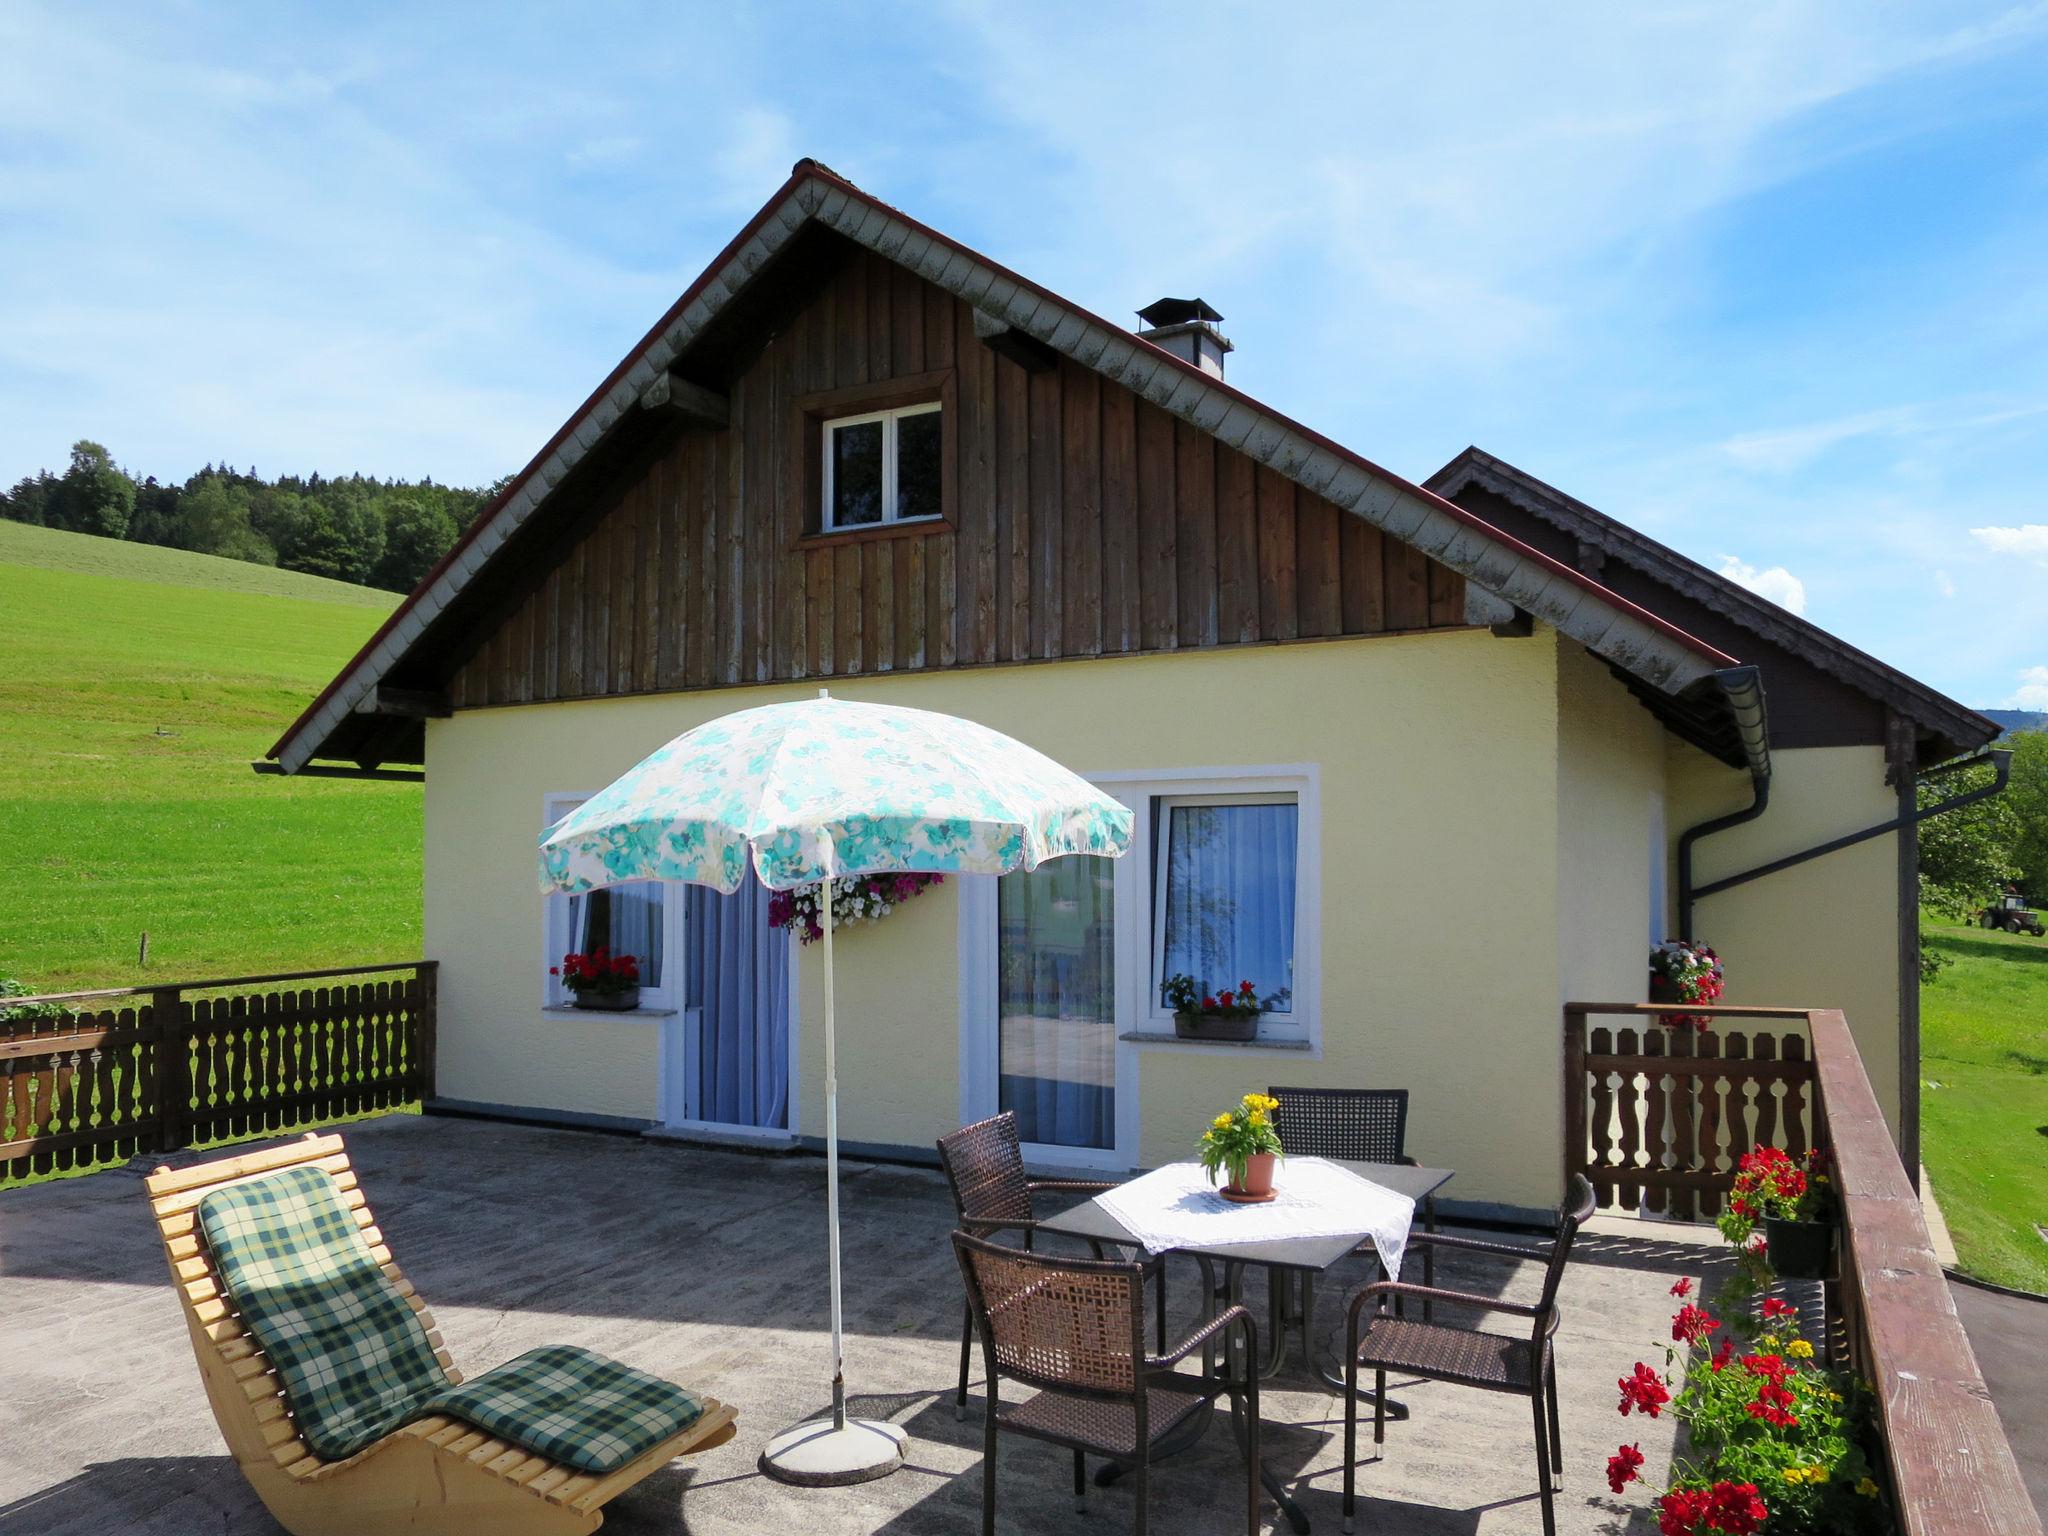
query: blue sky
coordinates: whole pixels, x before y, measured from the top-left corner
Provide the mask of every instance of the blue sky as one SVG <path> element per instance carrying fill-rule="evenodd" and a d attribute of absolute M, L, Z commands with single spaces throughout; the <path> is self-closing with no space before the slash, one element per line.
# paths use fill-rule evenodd
<path fill-rule="evenodd" d="M 62 459 L 75 436 L 96 436 L 135 472 L 180 478 L 204 462 L 483 481 L 518 468 L 805 153 L 1102 314 L 1123 315 L 1162 293 L 1202 293 L 1228 316 L 1233 382 L 1415 479 L 1475 442 L 1762 591 L 1970 704 L 2048 705 L 2048 6 L 1812 5 L 1370 7 L 1046 6 L 48 6 L 16 0 L 0 24 L 0 483 Z"/>

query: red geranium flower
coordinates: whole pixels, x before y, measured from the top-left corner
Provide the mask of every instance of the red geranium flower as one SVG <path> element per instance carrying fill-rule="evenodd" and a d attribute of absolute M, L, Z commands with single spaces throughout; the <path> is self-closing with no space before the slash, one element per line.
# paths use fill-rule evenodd
<path fill-rule="evenodd" d="M 1788 1303 L 1776 1297 L 1767 1297 L 1762 1303 L 1761 1311 L 1764 1319 L 1789 1318 L 1797 1318 L 1797 1309 Z"/>
<path fill-rule="evenodd" d="M 1671 1336 L 1674 1341 L 1690 1344 L 1697 1344 L 1719 1326 L 1719 1321 L 1711 1316 L 1698 1306 L 1688 1303 L 1674 1317 Z"/>
<path fill-rule="evenodd" d="M 1692 1282 L 1690 1278 L 1680 1278 L 1670 1289 L 1670 1295 L 1684 1298 L 1690 1294 L 1692 1287 Z"/>
<path fill-rule="evenodd" d="M 1709 1497 L 1707 1490 L 1685 1489 L 1671 1491 L 1658 1500 L 1660 1515 L 1658 1528 L 1661 1536 L 1694 1536 L 1700 1522 L 1707 1512 Z"/>
<path fill-rule="evenodd" d="M 1718 1373 L 1729 1363 L 1735 1347 L 1733 1337 L 1725 1335 L 1710 1363 L 1713 1370 Z"/>
<path fill-rule="evenodd" d="M 1761 1530 L 1769 1512 L 1753 1483 L 1738 1484 L 1722 1481 L 1715 1484 L 1709 1493 L 1709 1502 L 1706 1518 L 1710 1527 L 1732 1536 L 1751 1536 Z"/>
<path fill-rule="evenodd" d="M 1622 1492 L 1626 1484 L 1639 1479 L 1639 1468 L 1643 1466 L 1645 1459 L 1636 1444 L 1619 1446 L 1616 1454 L 1607 1460 L 1607 1476 L 1611 1490 L 1617 1494 Z"/>
<path fill-rule="evenodd" d="M 1638 1362 L 1635 1366 L 1632 1375 L 1618 1380 L 1620 1395 L 1619 1412 L 1625 1416 L 1633 1408 L 1654 1419 L 1658 1417 L 1662 1406 L 1670 1400 L 1670 1394 L 1662 1377 L 1648 1365 Z"/>

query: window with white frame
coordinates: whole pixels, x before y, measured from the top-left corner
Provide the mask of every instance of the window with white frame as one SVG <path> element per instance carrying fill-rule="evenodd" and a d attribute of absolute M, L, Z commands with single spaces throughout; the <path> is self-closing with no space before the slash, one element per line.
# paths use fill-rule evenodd
<path fill-rule="evenodd" d="M 828 532 L 939 518 L 942 512 L 943 411 L 938 400 L 827 420 L 822 423 L 822 529 Z"/>
<path fill-rule="evenodd" d="M 667 957 L 672 948 L 670 932 L 680 901 L 672 901 L 666 883 L 639 880 L 573 894 L 551 892 L 546 898 L 543 980 L 544 1006 L 568 1006 L 574 1001 L 556 973 L 566 953 L 590 953 L 601 947 L 613 955 L 631 954 L 639 961 L 642 1009 L 671 1008 Z M 583 803 L 583 795 L 548 795 L 544 805 L 544 827 L 550 827 Z"/>
<path fill-rule="evenodd" d="M 1202 995 L 1237 990 L 1248 980 L 1264 1013 L 1262 1029 L 1271 1034 L 1298 1025 L 1297 989 L 1300 805 L 1294 792 L 1164 795 L 1153 798 L 1152 975 L 1156 995 L 1170 976 L 1189 975 Z"/>

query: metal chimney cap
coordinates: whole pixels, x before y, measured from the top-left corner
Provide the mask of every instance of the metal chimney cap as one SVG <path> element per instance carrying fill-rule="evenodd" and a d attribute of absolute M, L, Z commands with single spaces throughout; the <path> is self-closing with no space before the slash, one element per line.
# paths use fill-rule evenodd
<path fill-rule="evenodd" d="M 1149 327 L 1156 328 L 1193 322 L 1219 323 L 1225 318 L 1205 301 L 1197 297 L 1187 299 L 1164 297 L 1137 311 L 1138 316 Z"/>

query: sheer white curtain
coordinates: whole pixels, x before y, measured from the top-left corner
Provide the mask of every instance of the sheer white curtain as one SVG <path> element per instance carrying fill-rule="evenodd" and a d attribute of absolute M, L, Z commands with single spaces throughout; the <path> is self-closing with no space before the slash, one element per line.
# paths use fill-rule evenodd
<path fill-rule="evenodd" d="M 570 897 L 570 935 L 575 950 L 587 954 L 601 947 L 613 955 L 630 954 L 638 960 L 641 985 L 649 990 L 663 986 L 663 886 L 658 882 L 635 882 L 596 889 Z"/>
<path fill-rule="evenodd" d="M 1282 1015 L 1293 1011 L 1298 805 L 1290 802 L 1168 805 L 1160 831 L 1166 841 L 1163 887 L 1163 951 L 1160 981 L 1179 972 L 1192 976 L 1203 993 L 1237 988 L 1244 979 L 1252 982 L 1263 1008 Z"/>
<path fill-rule="evenodd" d="M 998 881 L 999 1051 L 999 1107 L 1016 1113 L 1021 1140 L 1041 1144 L 1110 1149 L 1115 1143 L 1114 872 L 1109 859 L 1071 857 L 1052 860 L 1035 871 L 1007 874 Z"/>

